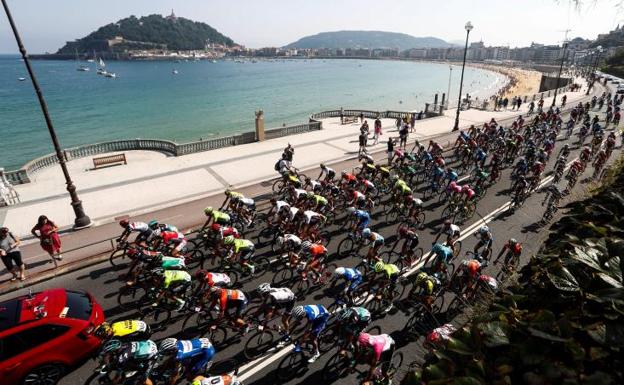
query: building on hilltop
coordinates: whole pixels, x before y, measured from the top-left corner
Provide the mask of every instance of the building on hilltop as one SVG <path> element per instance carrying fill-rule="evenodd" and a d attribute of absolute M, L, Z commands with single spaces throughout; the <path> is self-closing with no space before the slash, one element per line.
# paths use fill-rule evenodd
<path fill-rule="evenodd" d="M 173 8 L 170 15 L 165 17 L 165 19 L 169 20 L 173 22 L 176 22 L 177 20 L 177 16 L 175 14 Z"/>

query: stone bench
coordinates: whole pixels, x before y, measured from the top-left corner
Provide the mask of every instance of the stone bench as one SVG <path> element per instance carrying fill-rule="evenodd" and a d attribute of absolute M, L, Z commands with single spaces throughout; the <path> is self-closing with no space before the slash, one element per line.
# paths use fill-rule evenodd
<path fill-rule="evenodd" d="M 127 165 L 127 160 L 124 152 L 123 154 L 118 154 L 106 156 L 101 157 L 93 158 L 94 169 L 98 169 L 99 167 L 103 167 L 111 165 L 122 164 Z"/>

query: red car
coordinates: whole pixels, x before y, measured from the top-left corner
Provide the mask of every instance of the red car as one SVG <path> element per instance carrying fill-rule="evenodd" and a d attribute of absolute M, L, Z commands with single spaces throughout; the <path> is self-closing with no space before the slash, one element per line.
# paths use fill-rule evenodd
<path fill-rule="evenodd" d="M 100 346 L 100 340 L 91 334 L 104 320 L 104 315 L 101 307 L 90 294 L 62 289 L 53 289 L 16 298 L 0 303 L 0 385 L 13 385 L 56 384 L 66 371 L 91 355 Z"/>

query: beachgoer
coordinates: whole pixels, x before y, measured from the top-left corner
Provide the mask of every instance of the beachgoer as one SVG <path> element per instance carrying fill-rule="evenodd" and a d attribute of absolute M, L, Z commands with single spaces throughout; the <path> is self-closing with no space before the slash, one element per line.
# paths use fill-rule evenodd
<path fill-rule="evenodd" d="M 12 234 L 7 227 L 2 227 L 0 230 L 0 256 L 8 272 L 12 273 L 12 277 L 11 281 L 16 281 L 18 278 L 22 281 L 26 279 L 25 274 L 25 266 L 22 260 L 21 253 L 19 248 L 20 244 L 20 239 Z M 19 276 L 17 273 L 19 270 Z"/>

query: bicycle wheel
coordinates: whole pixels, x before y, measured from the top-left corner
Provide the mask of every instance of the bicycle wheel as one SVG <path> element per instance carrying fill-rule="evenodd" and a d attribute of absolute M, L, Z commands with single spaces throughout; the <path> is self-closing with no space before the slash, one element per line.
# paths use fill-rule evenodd
<path fill-rule="evenodd" d="M 156 332 L 160 331 L 165 330 L 171 319 L 172 315 L 171 310 L 165 309 L 153 308 L 155 309 L 147 309 L 141 312 L 142 320 L 148 324 L 152 332 Z"/>
<path fill-rule="evenodd" d="M 283 179 L 281 178 L 275 180 L 272 186 L 272 191 L 277 194 L 283 190 L 285 183 Z"/>
<path fill-rule="evenodd" d="M 261 230 L 256 237 L 256 243 L 259 249 L 271 243 L 274 243 L 275 236 L 275 232 L 273 228 L 269 227 L 266 227 Z"/>
<path fill-rule="evenodd" d="M 117 303 L 121 309 L 126 310 L 139 309 L 143 303 L 146 299 L 146 292 L 143 287 L 129 286 L 123 286 L 119 291 L 117 298 Z"/>
<path fill-rule="evenodd" d="M 455 258 L 458 257 L 461 252 L 462 245 L 462 241 L 460 240 L 456 240 L 453 245 L 453 254 Z"/>
<path fill-rule="evenodd" d="M 124 248 L 122 249 L 117 249 L 112 252 L 109 258 L 109 261 L 112 266 L 116 267 L 120 266 L 124 266 L 128 264 L 125 257 L 126 257 L 126 249 Z"/>
<path fill-rule="evenodd" d="M 445 207 L 441 215 L 441 218 L 443 221 L 449 219 L 454 220 L 454 219 L 456 215 L 456 211 L 455 206 L 450 205 L 446 207 Z"/>
<path fill-rule="evenodd" d="M 191 270 L 198 268 L 203 269 L 204 267 L 204 261 L 205 257 L 203 252 L 198 248 L 194 248 L 187 253 L 185 257 L 185 262 L 188 269 Z"/>
<path fill-rule="evenodd" d="M 331 240 L 331 234 L 329 231 L 325 230 L 319 232 L 319 240 L 318 240 L 323 246 L 328 247 L 329 244 Z"/>
<path fill-rule="evenodd" d="M 397 221 L 398 221 L 399 214 L 400 214 L 398 209 L 394 209 L 394 205 L 393 208 L 393 209 L 386 213 L 385 219 L 385 223 L 388 224 L 394 223 Z"/>
<path fill-rule="evenodd" d="M 386 374 L 387 378 L 391 380 L 397 372 L 403 362 L 403 353 L 401 352 L 395 352 L 392 357 L 387 368 L 385 368 L 383 362 L 380 366 L 382 370 L 386 372 Z"/>
<path fill-rule="evenodd" d="M 337 325 L 332 325 L 334 326 L 329 326 L 324 329 L 320 334 L 318 338 L 319 352 L 323 354 L 331 350 L 335 346 L 337 341 L 339 337 L 338 332 Z"/>
<path fill-rule="evenodd" d="M 310 278 L 308 277 L 307 279 L 303 279 L 303 277 L 299 277 L 292 286 L 291 288 L 297 299 L 302 300 L 308 292 L 310 287 Z"/>
<path fill-rule="evenodd" d="M 328 361 L 323 370 L 322 375 L 323 380 L 330 383 L 334 382 L 341 378 L 346 377 L 349 373 L 351 369 L 351 364 L 350 364 L 353 359 L 353 353 L 350 351 L 346 351 L 343 355 L 339 351 L 331 357 Z"/>
<path fill-rule="evenodd" d="M 219 349 L 225 346 L 225 342 L 227 338 L 227 329 L 221 325 L 217 325 L 209 328 L 208 337 L 211 342 L 215 347 L 215 348 Z"/>
<path fill-rule="evenodd" d="M 294 273 L 291 267 L 287 266 L 283 266 L 282 268 L 277 271 L 274 275 L 272 279 L 272 287 L 286 287 L 290 286 L 290 282 L 293 280 Z"/>
<path fill-rule="evenodd" d="M 280 363 L 276 371 L 276 375 L 279 380 L 283 382 L 286 382 L 298 377 L 301 377 L 307 370 L 307 361 L 305 356 L 302 351 L 297 352 L 293 351 L 286 356 Z"/>
<path fill-rule="evenodd" d="M 189 339 L 199 337 L 205 335 L 208 330 L 210 325 L 214 322 L 214 319 L 211 312 L 204 310 L 194 313 L 189 314 L 184 320 L 181 328 L 181 332 L 185 339 Z"/>
<path fill-rule="evenodd" d="M 352 252 L 355 246 L 355 244 L 352 238 L 348 237 L 344 239 L 338 244 L 337 253 L 339 257 L 343 257 Z"/>
<path fill-rule="evenodd" d="M 263 276 L 266 272 L 271 270 L 271 265 L 270 261 L 268 257 L 262 257 L 253 261 L 254 269 L 254 277 L 259 277 Z"/>
<path fill-rule="evenodd" d="M 243 352 L 245 356 L 248 360 L 252 360 L 259 357 L 273 347 L 275 343 L 275 334 L 269 329 L 266 328 L 262 330 L 255 333 L 249 338 L 245 344 Z"/>

